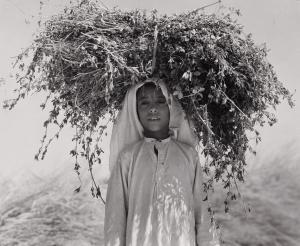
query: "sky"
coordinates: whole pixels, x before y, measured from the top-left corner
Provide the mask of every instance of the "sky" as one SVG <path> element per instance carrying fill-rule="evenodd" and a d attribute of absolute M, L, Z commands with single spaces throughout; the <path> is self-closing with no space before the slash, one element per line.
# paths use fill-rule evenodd
<path fill-rule="evenodd" d="M 274 155 L 286 150 L 285 146 L 290 146 L 291 154 L 296 154 L 300 146 L 300 98 L 299 94 L 300 88 L 299 78 L 300 74 L 300 30 L 299 26 L 300 20 L 300 0 L 222 0 L 222 5 L 239 9 L 242 14 L 238 20 L 244 27 L 246 33 L 252 33 L 257 44 L 265 43 L 270 50 L 268 58 L 270 62 L 274 67 L 279 78 L 291 92 L 296 91 L 294 98 L 296 105 L 292 110 L 285 102 L 277 110 L 278 123 L 271 127 L 267 126 L 261 130 L 262 141 L 257 148 L 259 154 L 251 161 L 258 162 L 269 159 Z M 31 170 L 39 175 L 43 175 L 61 166 L 65 165 L 72 170 L 73 164 L 68 154 L 72 147 L 71 138 L 74 130 L 69 128 L 64 131 L 59 139 L 50 147 L 45 160 L 38 162 L 34 161 L 34 157 L 40 145 L 40 140 L 43 135 L 43 123 L 47 118 L 47 111 L 42 111 L 39 105 L 43 102 L 45 94 L 30 96 L 19 104 L 11 111 L 0 109 L 0 161 L 1 175 L 13 175 L 27 170 Z M 42 10 L 40 10 L 40 0 L 0 0 L 0 78 L 4 78 L 5 83 L 0 84 L 0 102 L 12 96 L 12 89 L 16 87 L 15 81 L 8 76 L 13 72 L 11 64 L 16 56 L 32 42 L 34 32 L 38 30 L 37 21 L 40 15 L 43 21 L 60 10 L 70 1 L 60 0 L 45 0 Z M 121 9 L 131 9 L 135 8 L 148 9 L 156 9 L 161 13 L 169 14 L 192 10 L 216 2 L 205 0 L 188 0 L 182 1 L 166 0 L 162 1 L 156 0 L 149 1 L 143 0 L 102 0 L 104 4 L 109 7 L 117 6 Z M 218 12 L 223 11 L 219 4 L 207 9 L 207 11 Z M 104 142 L 104 148 L 108 148 L 108 138 Z M 108 159 L 106 155 L 104 161 L 106 166 Z"/>

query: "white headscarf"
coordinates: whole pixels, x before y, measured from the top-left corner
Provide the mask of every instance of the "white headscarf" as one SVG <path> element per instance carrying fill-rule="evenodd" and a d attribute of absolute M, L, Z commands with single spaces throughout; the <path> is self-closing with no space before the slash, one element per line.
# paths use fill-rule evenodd
<path fill-rule="evenodd" d="M 127 146 L 134 143 L 143 138 L 143 128 L 138 118 L 136 103 L 136 94 L 138 89 L 146 83 L 150 82 L 154 83 L 161 88 L 162 92 L 165 97 L 169 107 L 170 113 L 170 118 L 169 127 L 174 138 L 181 142 L 191 145 L 195 147 L 197 143 L 197 139 L 193 133 L 191 126 L 179 102 L 169 93 L 163 80 L 152 78 L 153 79 L 148 79 L 133 86 L 127 91 L 122 107 L 121 111 L 119 111 L 116 121 L 113 126 L 110 144 L 109 168 L 111 172 L 121 151 Z"/>

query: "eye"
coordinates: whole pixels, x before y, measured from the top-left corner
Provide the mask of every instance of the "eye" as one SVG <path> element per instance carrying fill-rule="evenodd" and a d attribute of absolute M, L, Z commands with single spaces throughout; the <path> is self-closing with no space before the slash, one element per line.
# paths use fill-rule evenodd
<path fill-rule="evenodd" d="M 160 104 L 165 104 L 166 102 L 166 101 L 163 97 L 162 99 L 158 99 L 157 103 Z"/>
<path fill-rule="evenodd" d="M 149 104 L 149 102 L 147 101 L 141 101 L 139 104 L 143 106 L 145 106 Z"/>

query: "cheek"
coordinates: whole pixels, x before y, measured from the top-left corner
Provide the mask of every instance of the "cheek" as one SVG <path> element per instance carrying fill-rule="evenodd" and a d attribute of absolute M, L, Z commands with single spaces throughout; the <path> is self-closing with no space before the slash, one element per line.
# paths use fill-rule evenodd
<path fill-rule="evenodd" d="M 143 109 L 139 107 L 137 109 L 137 114 L 140 121 L 142 121 L 145 117 L 145 112 L 147 112 Z"/>
<path fill-rule="evenodd" d="M 166 122 L 167 120 L 169 123 L 170 117 L 170 112 L 168 107 L 167 107 L 163 109 L 162 114 L 163 116 L 164 114 L 164 118 Z"/>

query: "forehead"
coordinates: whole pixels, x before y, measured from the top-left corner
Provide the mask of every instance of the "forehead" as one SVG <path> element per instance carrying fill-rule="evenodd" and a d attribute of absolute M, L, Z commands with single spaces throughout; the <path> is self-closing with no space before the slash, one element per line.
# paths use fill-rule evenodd
<path fill-rule="evenodd" d="M 165 98 L 160 87 L 155 85 L 156 84 L 148 83 L 150 84 L 146 84 L 139 88 L 137 92 L 137 100 L 139 100 L 145 98 L 154 97 L 158 98 L 162 97 Z"/>

